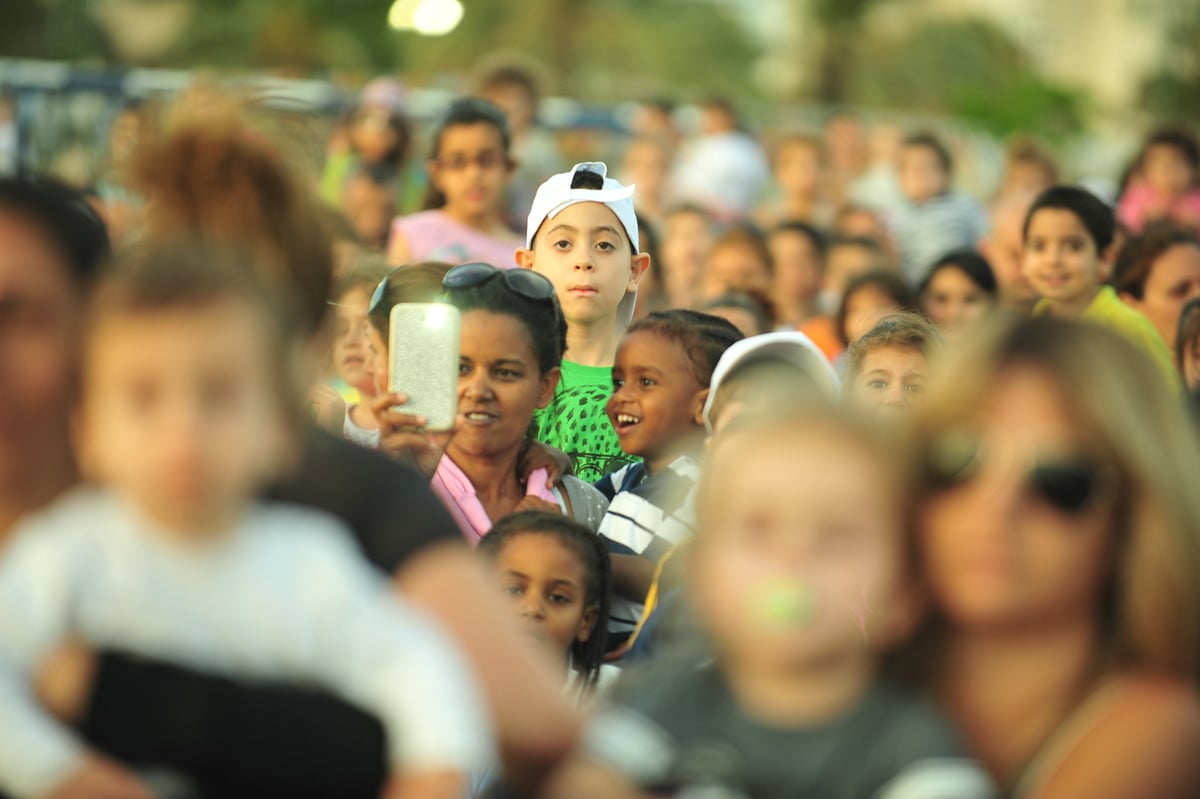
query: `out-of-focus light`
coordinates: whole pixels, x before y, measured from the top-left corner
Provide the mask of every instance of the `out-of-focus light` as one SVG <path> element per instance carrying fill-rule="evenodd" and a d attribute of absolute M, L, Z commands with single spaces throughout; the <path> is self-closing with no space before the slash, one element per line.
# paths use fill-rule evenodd
<path fill-rule="evenodd" d="M 416 11 L 422 0 L 394 0 L 389 10 L 387 19 L 389 27 L 397 31 L 414 30 L 414 18 Z"/>
<path fill-rule="evenodd" d="M 397 31 L 414 31 L 425 36 L 439 36 L 447 34 L 456 28 L 465 13 L 460 0 L 394 0 L 388 12 L 388 26 Z"/>
<path fill-rule="evenodd" d="M 421 0 L 413 15 L 413 26 L 418 33 L 428 36 L 439 36 L 447 34 L 456 28 L 463 16 L 464 10 L 460 0 Z"/>

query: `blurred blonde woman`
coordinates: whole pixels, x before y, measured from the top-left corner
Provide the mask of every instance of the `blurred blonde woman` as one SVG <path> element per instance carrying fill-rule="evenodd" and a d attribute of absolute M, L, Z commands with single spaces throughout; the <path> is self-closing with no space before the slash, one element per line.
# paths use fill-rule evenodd
<path fill-rule="evenodd" d="M 1181 406 L 1153 363 L 1122 337 L 1099 327 L 1045 318 L 997 322 L 953 355 L 918 414 L 919 447 L 913 527 L 916 557 L 927 582 L 931 612 L 919 646 L 922 673 L 966 736 L 969 745 L 1006 791 L 1020 797 L 1110 799 L 1200 797 L 1200 702 L 1197 697 L 1200 617 L 1200 452 Z"/>

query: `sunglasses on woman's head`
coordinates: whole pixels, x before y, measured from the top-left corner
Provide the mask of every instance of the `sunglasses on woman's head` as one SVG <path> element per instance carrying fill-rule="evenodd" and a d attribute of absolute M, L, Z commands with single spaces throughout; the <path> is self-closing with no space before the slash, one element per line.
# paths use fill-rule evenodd
<path fill-rule="evenodd" d="M 499 276 L 511 291 L 527 299 L 535 301 L 551 301 L 555 295 L 553 284 L 544 276 L 528 269 L 520 268 L 502 270 L 488 264 L 476 262 L 463 264 L 449 270 L 442 281 L 443 288 L 448 290 L 472 288 L 482 285 Z"/>
<path fill-rule="evenodd" d="M 1059 512 L 1070 515 L 1079 515 L 1088 510 L 1099 495 L 1104 482 L 1102 469 L 1090 458 L 1081 454 L 1060 454 L 1032 455 L 1024 474 L 1027 487 L 1034 495 Z M 949 433 L 937 439 L 929 449 L 926 464 L 927 474 L 932 485 L 943 490 L 965 485 L 973 480 L 979 475 L 988 459 L 988 451 L 980 437 L 967 433 Z"/>
<path fill-rule="evenodd" d="M 399 270 L 394 268 L 384 276 L 377 285 L 372 294 L 369 301 L 367 311 L 368 315 L 374 315 L 379 308 L 388 290 L 390 278 Z"/>

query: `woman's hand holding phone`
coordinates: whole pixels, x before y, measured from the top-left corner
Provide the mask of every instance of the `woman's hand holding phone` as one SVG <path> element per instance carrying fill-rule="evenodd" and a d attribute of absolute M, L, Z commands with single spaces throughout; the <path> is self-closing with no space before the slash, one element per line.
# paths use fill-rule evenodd
<path fill-rule="evenodd" d="M 380 432 L 380 449 L 387 455 L 401 462 L 407 463 L 428 477 L 432 477 L 454 431 L 428 431 L 423 428 L 428 421 L 423 417 L 396 409 L 409 401 L 406 395 L 398 393 L 385 393 L 376 396 L 370 403 L 370 407 L 379 424 Z"/>

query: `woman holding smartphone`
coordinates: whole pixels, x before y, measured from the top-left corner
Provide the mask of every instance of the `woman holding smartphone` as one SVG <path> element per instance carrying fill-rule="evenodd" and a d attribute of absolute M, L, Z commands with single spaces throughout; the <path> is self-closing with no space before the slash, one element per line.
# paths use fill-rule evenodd
<path fill-rule="evenodd" d="M 487 264 L 473 263 L 451 268 L 440 283 L 447 301 L 461 312 L 456 421 L 451 431 L 427 432 L 425 418 L 401 410 L 408 397 L 393 392 L 379 395 L 372 406 L 380 422 L 382 450 L 407 461 L 429 476 L 434 491 L 442 498 L 468 540 L 477 543 L 497 519 L 520 510 L 551 510 L 564 512 L 595 530 L 608 504 L 600 492 L 572 476 L 563 477 L 561 487 L 549 487 L 546 472 L 536 468 L 522 480 L 533 440 L 529 434 L 535 410 L 546 406 L 555 394 L 566 337 L 566 325 L 549 279 L 529 270 L 500 270 Z M 428 282 L 430 264 L 398 268 L 381 283 L 369 311 L 377 384 L 387 385 L 388 311 L 395 302 L 428 299 L 418 286 Z M 400 281 L 412 289 L 402 292 L 391 285 Z M 455 367 L 430 363 L 430 368 Z"/>

